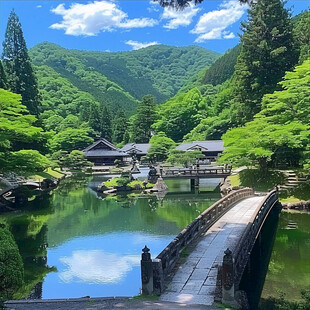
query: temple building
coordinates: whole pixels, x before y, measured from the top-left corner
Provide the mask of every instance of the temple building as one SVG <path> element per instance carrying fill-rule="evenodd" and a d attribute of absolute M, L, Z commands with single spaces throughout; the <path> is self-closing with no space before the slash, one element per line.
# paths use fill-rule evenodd
<path fill-rule="evenodd" d="M 216 161 L 218 155 L 224 151 L 224 141 L 222 140 L 208 140 L 206 141 L 195 141 L 186 143 L 182 143 L 176 147 L 177 150 L 188 151 L 194 150 L 198 150 L 202 152 L 207 160 L 211 161 Z"/>
<path fill-rule="evenodd" d="M 120 149 L 115 146 L 104 138 L 101 138 L 88 147 L 83 150 L 86 158 L 97 166 L 106 165 L 113 165 L 116 159 L 122 162 L 130 162 L 134 153 L 138 161 L 141 161 L 141 157 L 147 155 L 151 144 L 128 143 Z M 207 141 L 197 141 L 179 144 L 176 148 L 178 150 L 187 151 L 198 150 L 202 152 L 205 157 L 203 159 L 211 162 L 216 161 L 219 154 L 223 152 L 224 148 L 224 142 L 221 140 L 209 140 Z"/>
<path fill-rule="evenodd" d="M 83 151 L 85 155 L 86 159 L 94 163 L 94 165 L 98 166 L 105 165 L 114 165 L 115 161 L 116 160 L 120 160 L 118 161 L 123 162 L 130 158 L 130 156 L 125 152 L 121 150 L 105 139 L 101 138 L 93 143 L 93 144 L 84 149 Z"/>

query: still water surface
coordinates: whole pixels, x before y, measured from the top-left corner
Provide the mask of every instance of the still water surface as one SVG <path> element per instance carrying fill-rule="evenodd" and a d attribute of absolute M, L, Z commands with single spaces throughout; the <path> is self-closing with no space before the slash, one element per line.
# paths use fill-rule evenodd
<path fill-rule="evenodd" d="M 98 196 L 94 190 L 98 184 L 109 177 L 105 176 L 86 177 L 82 176 L 64 180 L 59 187 L 52 195 L 31 203 L 22 212 L 4 215 L 17 242 L 24 262 L 25 272 L 25 286 L 16 294 L 15 299 L 26 298 L 30 293 L 30 298 L 67 298 L 87 296 L 133 296 L 139 294 L 141 285 L 140 274 L 140 261 L 141 249 L 147 244 L 154 258 L 189 222 L 220 198 L 219 192 L 214 190 L 219 180 L 202 180 L 199 193 L 190 192 L 189 180 L 165 180 L 170 190 L 164 198 L 155 195 L 143 196 L 139 195 L 110 197 L 104 199 Z M 286 292 L 287 299 L 298 299 L 302 288 L 310 287 L 310 214 L 290 214 L 281 212 L 280 219 L 262 294 L 263 300 L 269 296 L 279 297 L 279 290 Z M 287 224 L 291 221 L 297 224 L 296 230 L 288 229 Z M 143 171 L 139 178 L 144 179 L 148 171 Z"/>
<path fill-rule="evenodd" d="M 31 298 L 67 298 L 87 296 L 95 297 L 100 296 L 133 296 L 139 294 L 141 285 L 140 274 L 140 265 L 141 249 L 147 244 L 154 257 L 188 224 L 201 212 L 207 208 L 220 198 L 219 192 L 210 191 L 216 187 L 218 180 L 206 180 L 201 184 L 200 193 L 191 193 L 189 180 L 167 181 L 169 192 L 165 197 L 159 197 L 155 195 L 126 197 L 122 196 L 104 198 L 98 197 L 94 189 L 107 176 L 67 178 L 51 196 L 31 204 L 21 213 L 7 215 L 7 220 L 18 244 L 25 265 L 25 285 L 22 291 L 17 294 L 15 298 L 24 298 L 32 292 Z M 138 176 L 143 179 L 146 172 Z"/>

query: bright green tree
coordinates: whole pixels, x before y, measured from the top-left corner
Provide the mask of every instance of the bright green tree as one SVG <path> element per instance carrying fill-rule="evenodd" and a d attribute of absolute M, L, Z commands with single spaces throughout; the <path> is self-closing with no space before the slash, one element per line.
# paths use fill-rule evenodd
<path fill-rule="evenodd" d="M 143 100 L 138 103 L 137 112 L 132 118 L 131 130 L 132 140 L 137 143 L 147 143 L 151 137 L 151 127 L 155 120 L 157 116 L 156 111 L 155 97 L 151 95 L 146 95 L 141 99 Z"/>
<path fill-rule="evenodd" d="M 47 168 L 51 166 L 52 166 L 53 163 L 46 157 L 41 154 L 36 150 L 22 150 L 15 152 L 11 152 L 7 167 L 8 168 L 12 171 L 19 172 L 19 173 L 32 172 L 38 172 L 43 171 Z"/>
<path fill-rule="evenodd" d="M 82 151 L 74 150 L 71 152 L 64 151 L 60 150 L 62 151 L 57 151 L 53 153 L 51 158 L 55 161 L 55 162 L 61 169 L 66 168 L 81 169 L 85 167 L 89 167 L 92 166 L 92 163 L 88 161 L 85 157 L 85 155 Z"/>
<path fill-rule="evenodd" d="M 168 156 L 170 150 L 174 148 L 175 146 L 175 142 L 171 139 L 166 136 L 164 132 L 160 132 L 156 135 L 152 136 L 149 142 L 151 145 L 148 151 L 148 153 L 147 158 L 152 162 L 157 162 L 166 160 Z"/>
<path fill-rule="evenodd" d="M 241 52 L 236 63 L 234 76 L 235 102 L 231 109 L 233 123 L 236 125 L 242 125 L 251 120 L 256 113 L 260 111 L 261 100 L 264 94 L 273 92 L 277 88 L 277 84 L 282 78 L 287 70 L 291 70 L 296 63 L 298 57 L 294 45 L 291 20 L 288 12 L 284 7 L 284 2 L 281 0 L 262 0 L 251 2 L 247 22 L 242 23 L 244 33 L 241 38 Z"/>
<path fill-rule="evenodd" d="M 5 35 L 5 39 L 3 43 L 3 48 L 2 59 L 7 78 L 8 88 L 13 92 L 22 95 L 22 102 L 27 108 L 30 114 L 38 115 L 40 108 L 40 99 L 36 77 L 35 77 L 24 38 L 23 33 L 19 19 L 14 10 L 10 14 Z"/>
<path fill-rule="evenodd" d="M 33 124 L 36 120 L 35 116 L 27 114 L 28 112 L 25 106 L 21 104 L 21 96 L 2 89 L 0 89 L 0 163 L 0 169 L 3 170 L 7 169 L 13 144 L 15 147 L 15 151 L 17 151 L 17 146 L 22 144 L 40 140 L 42 137 L 42 128 L 34 127 Z"/>
<path fill-rule="evenodd" d="M 51 148 L 53 151 L 57 151 L 62 150 L 71 152 L 73 150 L 81 150 L 93 142 L 93 137 L 92 139 L 89 135 L 89 128 L 85 128 L 81 127 L 83 128 L 69 128 L 56 134 L 51 140 L 50 142 Z"/>
<path fill-rule="evenodd" d="M 167 159 L 167 162 L 173 164 L 181 164 L 184 166 L 192 165 L 195 164 L 196 160 L 200 158 L 203 158 L 204 156 L 202 152 L 197 150 L 189 151 L 185 151 L 173 149 L 174 150 L 171 150 Z"/>
<path fill-rule="evenodd" d="M 220 164 L 230 162 L 237 166 L 248 165 L 258 165 L 263 172 L 267 171 L 269 165 L 276 162 L 282 151 L 291 150 L 294 155 L 295 162 L 304 155 L 304 160 L 307 164 L 307 153 L 310 140 L 309 122 L 310 104 L 310 61 L 306 61 L 301 65 L 296 67 L 294 71 L 287 73 L 284 80 L 280 84 L 284 89 L 264 96 L 262 103 L 262 111 L 257 115 L 253 121 L 249 122 L 243 127 L 233 129 L 227 132 L 223 137 L 225 144 L 225 150 L 219 160 Z M 290 159 L 286 157 L 286 163 L 290 164 Z"/>
<path fill-rule="evenodd" d="M 85 155 L 82 151 L 74 150 L 68 155 L 68 166 L 69 168 L 80 169 L 87 167 L 91 167 L 92 165 L 92 163 L 88 161 L 85 157 Z"/>
<path fill-rule="evenodd" d="M 197 126 L 207 113 L 207 107 L 205 102 L 205 98 L 201 94 L 198 88 L 194 88 L 184 94 L 180 94 L 169 100 L 163 104 L 159 106 L 159 115 L 158 120 L 154 123 L 153 127 L 155 131 L 160 132 L 160 131 L 164 132 L 167 136 L 175 141 L 181 141 L 184 136 L 188 133 L 196 126 Z"/>

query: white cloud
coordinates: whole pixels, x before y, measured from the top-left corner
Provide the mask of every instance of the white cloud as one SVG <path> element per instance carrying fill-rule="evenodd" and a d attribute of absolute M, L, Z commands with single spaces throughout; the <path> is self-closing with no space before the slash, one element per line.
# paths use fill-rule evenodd
<path fill-rule="evenodd" d="M 55 23 L 49 27 L 53 29 L 64 29 L 66 34 L 76 36 L 80 35 L 93 36 L 97 34 L 101 31 L 112 31 L 118 28 L 124 28 L 128 29 L 133 28 L 137 28 L 152 27 L 158 23 L 156 20 L 149 18 L 139 18 L 129 19 L 127 14 L 118 7 L 116 3 L 105 0 L 101 1 L 95 1 L 87 4 L 73 3 L 67 10 L 64 4 L 58 5 L 52 12 L 63 17 L 61 23 Z"/>
<path fill-rule="evenodd" d="M 198 8 L 194 8 L 193 4 L 183 10 L 179 11 L 176 10 L 168 7 L 164 8 L 164 11 L 161 18 L 163 19 L 167 19 L 169 20 L 167 24 L 162 27 L 166 28 L 171 29 L 176 29 L 180 27 L 181 26 L 189 26 L 192 21 L 193 17 L 197 14 L 200 9 Z"/>
<path fill-rule="evenodd" d="M 42 5 L 37 5 L 36 8 L 42 8 Z"/>
<path fill-rule="evenodd" d="M 136 50 L 150 46 L 159 44 L 161 44 L 156 41 L 150 42 L 140 42 L 131 40 L 127 40 L 129 41 L 124 42 L 128 45 L 132 46 L 133 50 Z"/>
<path fill-rule="evenodd" d="M 208 12 L 202 15 L 199 20 L 195 27 L 190 33 L 199 34 L 195 41 L 199 43 L 212 39 L 230 39 L 235 37 L 234 33 L 226 30 L 229 26 L 233 24 L 241 18 L 249 6 L 241 4 L 238 0 L 226 0 L 220 5 L 220 9 Z"/>
<path fill-rule="evenodd" d="M 149 1 L 150 7 L 147 8 L 148 12 L 159 12 L 160 8 L 159 4 L 158 3 L 158 2 L 150 1 L 150 3 Z"/>
<path fill-rule="evenodd" d="M 82 282 L 90 284 L 99 283 L 117 283 L 135 266 L 140 266 L 140 255 L 117 256 L 116 254 L 106 253 L 100 250 L 84 251 L 86 250 L 80 250 L 78 251 L 74 251 L 71 257 L 64 257 L 60 258 L 60 261 L 67 266 L 67 269 L 59 274 L 60 279 L 65 283 Z"/>

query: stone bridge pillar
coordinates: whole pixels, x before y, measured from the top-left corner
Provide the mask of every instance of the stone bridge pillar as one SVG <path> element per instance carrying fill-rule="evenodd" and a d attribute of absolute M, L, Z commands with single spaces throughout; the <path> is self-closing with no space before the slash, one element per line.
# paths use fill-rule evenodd
<path fill-rule="evenodd" d="M 153 269 L 151 255 L 149 252 L 150 250 L 145 244 L 145 247 L 141 250 L 143 251 L 141 259 L 141 270 L 142 290 L 142 294 L 144 295 L 148 295 L 153 294 Z"/>
<path fill-rule="evenodd" d="M 234 265 L 233 258 L 231 250 L 230 251 L 228 247 L 227 250 L 224 252 L 225 254 L 223 258 L 222 271 L 222 302 L 225 303 L 231 304 L 235 301 L 234 274 Z"/>

